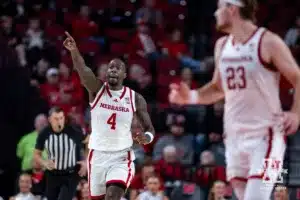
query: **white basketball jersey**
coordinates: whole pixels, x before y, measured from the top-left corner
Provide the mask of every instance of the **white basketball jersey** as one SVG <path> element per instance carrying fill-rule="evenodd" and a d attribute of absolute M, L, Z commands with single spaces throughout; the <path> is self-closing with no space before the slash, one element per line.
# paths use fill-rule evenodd
<path fill-rule="evenodd" d="M 268 67 L 263 61 L 261 57 L 261 41 L 262 37 L 267 30 L 263 28 L 259 28 L 248 41 L 242 44 L 233 44 L 233 36 L 229 35 L 222 49 L 219 62 L 219 70 L 221 78 L 223 90 L 225 94 L 224 128 L 225 133 L 238 132 L 256 132 L 274 125 L 273 114 L 280 114 L 282 111 L 279 96 L 279 80 L 280 74 L 277 72 L 267 68 Z"/>
<path fill-rule="evenodd" d="M 91 104 L 91 127 L 92 131 L 89 142 L 89 148 L 101 151 L 119 151 L 124 150 L 129 148 L 133 145 L 133 141 L 131 133 L 131 126 L 134 112 L 136 111 L 135 105 L 135 92 L 127 87 L 123 87 L 123 89 L 116 91 L 110 90 L 106 82 L 99 91 L 95 99 Z"/>

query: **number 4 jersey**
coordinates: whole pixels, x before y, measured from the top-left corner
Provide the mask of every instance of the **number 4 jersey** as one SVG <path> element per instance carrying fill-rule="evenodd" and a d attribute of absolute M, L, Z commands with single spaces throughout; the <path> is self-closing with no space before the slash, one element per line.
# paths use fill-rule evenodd
<path fill-rule="evenodd" d="M 281 106 L 279 96 L 279 80 L 280 74 L 273 69 L 271 65 L 264 62 L 261 56 L 261 43 L 263 36 L 267 30 L 263 28 L 258 28 L 250 38 L 246 42 L 239 44 L 234 44 L 233 36 L 229 35 L 224 43 L 219 60 L 219 71 L 221 78 L 222 87 L 225 94 L 224 131 L 227 133 L 251 132 L 256 133 L 264 129 L 274 125 L 273 114 L 277 114 L 281 113 Z"/>
<path fill-rule="evenodd" d="M 127 87 L 123 87 L 123 89 L 116 91 L 110 90 L 106 82 L 99 91 L 94 100 L 91 104 L 91 124 L 92 132 L 90 138 L 89 144 L 89 148 L 92 149 L 102 151 L 119 151 L 130 148 L 133 144 L 133 141 L 131 131 L 131 126 L 133 117 L 135 110 L 135 92 Z"/>

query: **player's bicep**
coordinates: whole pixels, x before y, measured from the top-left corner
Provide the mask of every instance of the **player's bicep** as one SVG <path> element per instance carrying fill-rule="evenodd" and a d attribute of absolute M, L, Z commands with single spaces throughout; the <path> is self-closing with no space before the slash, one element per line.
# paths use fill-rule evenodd
<path fill-rule="evenodd" d="M 135 99 L 136 107 L 136 115 L 139 121 L 144 129 L 144 131 L 146 131 L 150 132 L 154 134 L 154 128 L 152 124 L 150 116 L 147 110 L 147 104 L 145 99 L 140 94 L 136 93 Z"/>
<path fill-rule="evenodd" d="M 273 35 L 273 37 L 269 44 L 269 48 L 271 55 L 271 61 L 276 67 L 279 72 L 294 86 L 300 81 L 300 71 L 299 67 L 294 58 L 290 50 L 284 42 L 277 36 Z M 276 49 L 276 51 L 271 51 L 271 49 Z"/>

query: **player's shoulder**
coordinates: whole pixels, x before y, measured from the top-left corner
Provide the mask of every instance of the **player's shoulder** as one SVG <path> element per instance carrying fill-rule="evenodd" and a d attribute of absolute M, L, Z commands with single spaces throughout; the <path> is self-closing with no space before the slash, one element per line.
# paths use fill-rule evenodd
<path fill-rule="evenodd" d="M 225 36 L 223 36 L 218 39 L 217 40 L 215 44 L 215 47 L 218 48 L 222 48 L 222 46 L 224 46 L 226 42 L 227 41 L 229 36 L 227 35 Z"/>
<path fill-rule="evenodd" d="M 279 46 L 277 45 L 283 45 L 284 43 L 283 39 L 277 34 L 267 29 L 265 29 L 265 30 L 262 36 L 261 35 L 262 44 L 265 47 L 269 49 L 273 49 L 277 47 Z"/>

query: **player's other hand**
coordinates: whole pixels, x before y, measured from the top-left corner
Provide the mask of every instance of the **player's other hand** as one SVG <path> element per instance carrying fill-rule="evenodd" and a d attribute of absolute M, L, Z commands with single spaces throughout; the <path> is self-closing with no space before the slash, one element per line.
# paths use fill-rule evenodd
<path fill-rule="evenodd" d="M 183 105 L 188 104 L 189 104 L 190 96 L 190 89 L 188 85 L 186 83 L 182 82 L 178 85 L 179 84 L 172 84 L 170 85 L 169 102 L 173 104 Z"/>
<path fill-rule="evenodd" d="M 142 133 L 137 133 L 135 134 L 133 139 L 139 143 L 139 144 L 144 145 L 149 144 L 150 142 L 151 137 L 150 139 L 146 134 Z"/>
<path fill-rule="evenodd" d="M 79 161 L 76 163 L 80 165 L 80 169 L 78 173 L 80 177 L 84 177 L 85 176 L 87 172 L 87 168 L 86 163 L 85 161 Z"/>
<path fill-rule="evenodd" d="M 43 164 L 43 165 L 46 169 L 52 171 L 50 170 L 56 169 L 55 162 L 52 160 L 45 160 Z"/>
<path fill-rule="evenodd" d="M 289 135 L 296 133 L 297 129 L 298 131 L 299 125 L 299 118 L 297 114 L 292 112 L 284 112 L 283 115 L 283 126 L 286 134 Z"/>
<path fill-rule="evenodd" d="M 66 49 L 70 51 L 78 49 L 77 48 L 76 43 L 73 37 L 67 32 L 65 32 L 65 33 L 67 37 L 64 41 L 63 44 Z"/>

